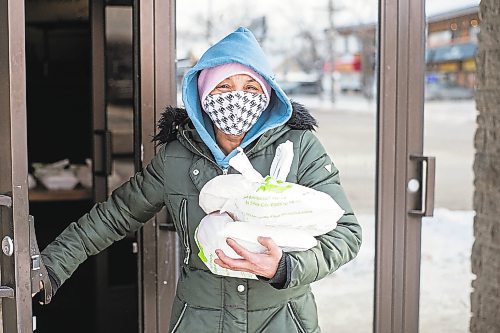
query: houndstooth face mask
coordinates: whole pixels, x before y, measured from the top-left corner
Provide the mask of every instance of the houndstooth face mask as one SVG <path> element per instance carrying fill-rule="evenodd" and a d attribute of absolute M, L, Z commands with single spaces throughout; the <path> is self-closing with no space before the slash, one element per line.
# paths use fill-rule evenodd
<path fill-rule="evenodd" d="M 219 94 L 207 95 L 204 101 L 204 106 L 213 123 L 222 131 L 227 134 L 240 135 L 248 131 L 255 123 L 263 111 L 267 101 L 266 95 L 260 93 L 256 93 L 239 91 L 234 91 Z"/>

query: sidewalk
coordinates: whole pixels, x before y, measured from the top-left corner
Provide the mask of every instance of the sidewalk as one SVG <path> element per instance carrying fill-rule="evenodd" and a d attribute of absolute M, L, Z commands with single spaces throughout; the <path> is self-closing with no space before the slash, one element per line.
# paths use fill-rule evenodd
<path fill-rule="evenodd" d="M 420 303 L 420 333 L 440 332 L 445 333 L 469 332 L 471 281 L 474 275 L 470 271 L 470 260 L 472 244 L 474 240 L 472 225 L 474 213 L 470 211 L 452 211 L 440 208 L 435 210 L 435 216 L 431 218 L 424 218 L 422 224 L 422 255 Z M 313 284 L 312 287 L 318 306 L 319 321 L 323 332 L 348 333 L 372 333 L 373 315 L 375 235 L 374 215 L 357 215 L 363 230 L 363 244 L 357 258 L 331 275 Z"/>

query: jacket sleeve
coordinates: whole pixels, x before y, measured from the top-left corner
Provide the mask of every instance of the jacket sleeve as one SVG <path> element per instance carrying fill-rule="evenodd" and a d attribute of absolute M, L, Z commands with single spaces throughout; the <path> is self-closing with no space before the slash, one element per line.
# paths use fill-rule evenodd
<path fill-rule="evenodd" d="M 360 248 L 362 235 L 361 228 L 355 216 L 345 193 L 340 183 L 339 172 L 326 152 L 322 145 L 312 132 L 306 131 L 303 136 L 300 145 L 298 184 L 329 194 L 345 212 L 338 222 L 335 229 L 323 235 L 317 236 L 318 244 L 311 249 L 300 252 L 289 252 L 290 272 L 286 287 L 292 287 L 311 283 L 320 279 L 333 272 L 356 256 Z"/>
<path fill-rule="evenodd" d="M 58 286 L 71 276 L 78 266 L 90 256 L 98 253 L 106 248 L 114 242 L 125 237 L 127 233 L 135 231 L 154 216 L 164 205 L 164 194 L 165 173 L 164 152 L 165 146 L 162 146 L 148 165 L 112 192 L 106 201 L 94 205 L 90 211 L 76 221 L 69 224 L 61 234 L 42 251 L 42 260 Z"/>

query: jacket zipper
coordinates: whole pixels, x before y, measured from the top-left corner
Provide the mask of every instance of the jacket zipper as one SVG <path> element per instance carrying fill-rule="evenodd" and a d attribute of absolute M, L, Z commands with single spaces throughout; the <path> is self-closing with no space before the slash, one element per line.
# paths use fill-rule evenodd
<path fill-rule="evenodd" d="M 185 129 L 181 131 L 183 137 L 196 152 L 201 156 L 205 158 L 213 164 L 219 169 L 223 172 L 223 174 L 227 174 L 227 170 L 222 168 L 214 161 L 209 157 L 202 152 L 192 144 L 190 140 L 186 137 L 185 133 Z M 226 173 L 224 173 L 225 171 Z"/>
<path fill-rule="evenodd" d="M 300 333 L 307 333 L 307 332 L 301 323 L 291 304 L 292 303 L 287 303 L 287 306 L 290 314 Z"/>
<path fill-rule="evenodd" d="M 175 333 L 183 317 L 187 307 L 187 303 L 184 303 L 183 309 L 182 310 L 177 321 L 176 322 L 173 328 L 171 333 Z"/>
<path fill-rule="evenodd" d="M 221 170 L 223 175 L 227 175 L 228 173 L 228 169 L 230 168 L 223 168 L 221 167 L 214 161 L 209 157 L 202 152 L 192 144 L 190 140 L 186 137 L 185 132 L 185 130 L 182 130 L 181 133 L 183 137 L 196 152 L 201 156 L 205 158 L 218 168 L 220 170 Z M 258 145 L 262 138 L 262 135 L 257 141 L 255 145 L 247 152 L 247 156 L 250 156 L 250 152 L 252 152 L 254 148 Z"/>
<path fill-rule="evenodd" d="M 183 198 L 181 202 L 179 214 L 180 218 L 180 223 L 183 235 L 183 240 L 185 251 L 185 256 L 183 261 L 186 266 L 189 262 L 190 251 L 189 236 L 188 229 L 187 208 L 187 199 Z"/>
<path fill-rule="evenodd" d="M 258 145 L 262 139 L 264 135 L 261 135 L 258 139 L 254 146 L 245 153 L 246 154 L 248 158 L 252 155 L 253 151 Z"/>

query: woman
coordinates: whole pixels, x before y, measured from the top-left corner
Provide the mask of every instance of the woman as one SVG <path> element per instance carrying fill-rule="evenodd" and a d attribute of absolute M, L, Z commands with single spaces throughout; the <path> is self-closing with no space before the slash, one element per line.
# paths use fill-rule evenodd
<path fill-rule="evenodd" d="M 252 33 L 244 28 L 239 28 L 210 48 L 184 78 L 182 91 L 185 109 L 167 108 L 159 122 L 160 132 L 154 138 L 161 146 L 157 154 L 145 168 L 113 192 L 107 201 L 94 206 L 89 213 L 70 225 L 41 253 L 55 291 L 88 256 L 96 254 L 131 231 L 138 229 L 165 205 L 175 225 L 183 244 L 182 267 L 172 311 L 170 332 L 319 332 L 316 307 L 309 283 L 321 279 L 355 257 L 361 245 L 361 230 L 340 183 L 339 174 L 327 153 L 312 132 L 317 122 L 302 106 L 292 103 L 276 83 L 264 54 Z M 344 209 L 345 213 L 334 230 L 318 237 L 318 245 L 308 251 L 283 253 L 270 238 L 259 238 L 260 243 L 269 249 L 267 253 L 259 254 L 249 252 L 228 238 L 228 244 L 244 258 L 236 261 L 218 250 L 217 263 L 223 267 L 257 274 L 259 280 L 238 279 L 213 275 L 198 257 L 193 232 L 205 214 L 198 204 L 199 190 L 211 179 L 218 175 L 236 172 L 227 164 L 239 147 L 243 148 L 256 170 L 263 174 L 268 174 L 277 146 L 289 139 L 294 145 L 294 159 L 287 180 L 327 193 Z"/>

